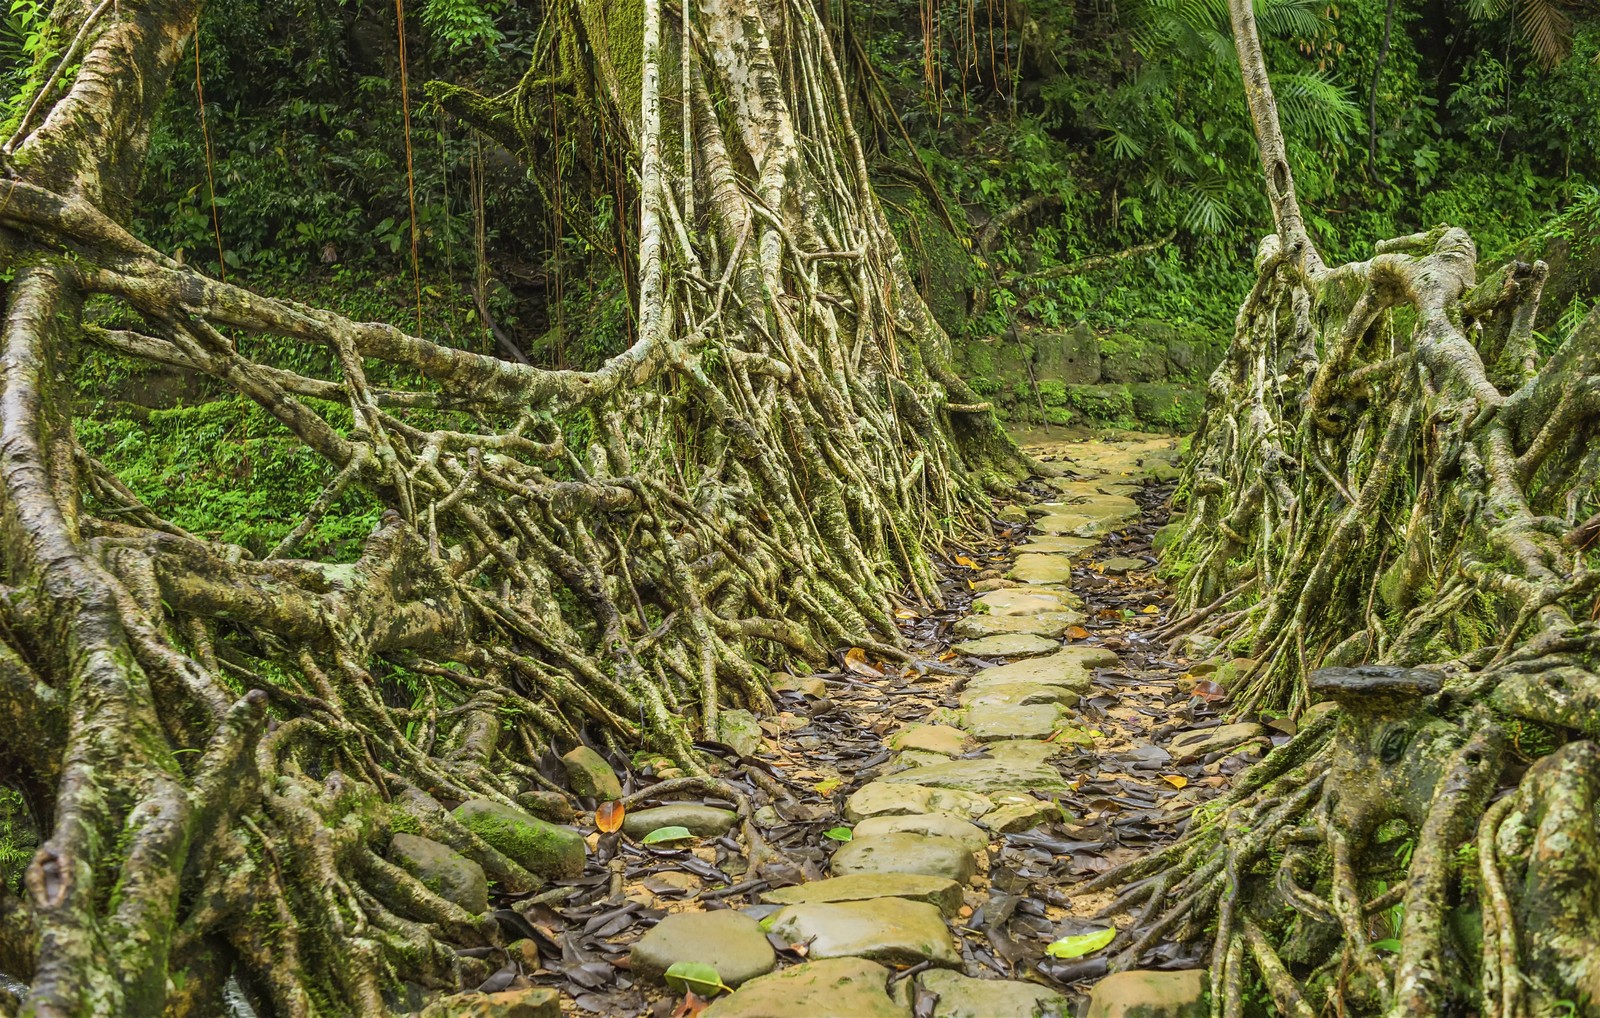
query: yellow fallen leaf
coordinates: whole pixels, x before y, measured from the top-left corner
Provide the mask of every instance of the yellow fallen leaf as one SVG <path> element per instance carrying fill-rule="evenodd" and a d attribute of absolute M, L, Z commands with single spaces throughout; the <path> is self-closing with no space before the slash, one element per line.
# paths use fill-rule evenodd
<path fill-rule="evenodd" d="M 1188 783 L 1187 777 L 1180 775 L 1162 775 L 1162 779 L 1176 789 L 1182 789 L 1186 787 Z"/>
<path fill-rule="evenodd" d="M 815 792 L 820 795 L 828 795 L 842 784 L 841 778 L 831 778 L 816 783 L 813 787 Z"/>
<path fill-rule="evenodd" d="M 902 608 L 895 611 L 895 618 L 903 620 L 916 619 L 921 617 L 916 611 L 906 608 Z"/>
<path fill-rule="evenodd" d="M 1158 606 L 1152 604 L 1150 605 L 1146 605 L 1142 610 L 1143 613 L 1147 615 L 1154 615 L 1159 614 L 1161 610 Z"/>
<path fill-rule="evenodd" d="M 961 555 L 956 555 L 954 559 L 955 564 L 971 569 L 975 569 L 979 568 L 977 563 L 969 557 Z"/>

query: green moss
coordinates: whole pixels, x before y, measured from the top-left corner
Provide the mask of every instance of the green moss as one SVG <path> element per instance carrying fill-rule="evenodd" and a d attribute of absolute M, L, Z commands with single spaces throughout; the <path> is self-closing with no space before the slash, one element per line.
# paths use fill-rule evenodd
<path fill-rule="evenodd" d="M 586 852 L 582 836 L 575 830 L 542 821 L 516 808 L 485 800 L 471 800 L 452 811 L 455 818 L 490 846 L 535 874 L 553 878 L 571 878 L 583 873 Z"/>

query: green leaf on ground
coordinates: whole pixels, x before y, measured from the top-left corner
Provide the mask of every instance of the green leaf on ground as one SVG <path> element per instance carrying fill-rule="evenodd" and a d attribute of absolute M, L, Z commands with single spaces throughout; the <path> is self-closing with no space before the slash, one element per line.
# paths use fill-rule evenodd
<path fill-rule="evenodd" d="M 723 983 L 716 968 L 710 964 L 694 962 L 677 962 L 666 969 L 664 978 L 668 985 L 682 992 L 692 992 L 703 997 L 711 997 L 723 991 L 731 991 L 732 988 Z"/>
<path fill-rule="evenodd" d="M 1116 930 L 1111 928 L 1065 937 L 1050 944 L 1046 949 L 1046 954 L 1061 959 L 1070 959 L 1080 957 L 1095 952 L 1109 945 L 1116 936 Z"/>
<path fill-rule="evenodd" d="M 693 835 L 685 826 L 667 826 L 651 831 L 642 838 L 642 845 L 652 845 L 687 840 L 691 840 Z"/>
<path fill-rule="evenodd" d="M 853 833 L 851 828 L 844 826 L 839 826 L 830 829 L 824 832 L 824 836 L 829 839 L 841 842 L 849 842 L 853 840 Z"/>

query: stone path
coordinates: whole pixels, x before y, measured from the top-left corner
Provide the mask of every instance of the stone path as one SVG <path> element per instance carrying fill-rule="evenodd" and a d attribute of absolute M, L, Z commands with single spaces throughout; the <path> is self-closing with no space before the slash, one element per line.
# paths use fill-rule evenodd
<path fill-rule="evenodd" d="M 1176 444 L 1170 439 L 1035 445 L 1030 451 L 1062 469 L 1038 503 L 1006 515 L 1032 532 L 1000 562 L 974 563 L 970 612 L 948 626 L 948 668 L 887 676 L 880 682 L 788 680 L 787 694 L 870 719 L 882 749 L 853 774 L 837 770 L 836 815 L 815 819 L 844 841 L 811 879 L 762 892 L 760 904 L 712 913 L 694 904 L 668 915 L 633 948 L 633 973 L 648 978 L 676 961 L 710 963 L 734 990 L 713 1000 L 704 1018 L 814 1018 L 833 1016 L 1033 1018 L 1076 1013 L 1078 1001 L 1039 976 L 1040 938 L 1091 928 L 1084 919 L 1099 902 L 1077 902 L 1058 889 L 1130 853 L 1143 828 L 1174 834 L 1188 805 L 1226 783 L 1223 756 L 1241 743 L 1266 742 L 1263 728 L 1235 732 L 1194 715 L 1195 700 L 1180 691 L 1182 663 L 1151 663 L 1147 647 L 1130 665 L 1126 621 L 1160 614 L 1162 592 L 1145 542 L 1142 558 L 1113 536 L 1141 520 L 1140 486 L 1175 477 Z M 1184 1015 L 1198 1005 L 1204 986 L 1192 970 L 1111 977 L 1093 995 L 1088 1014 L 1108 1018 L 1143 1004 L 1155 1015 Z M 1045 824 L 1104 835 L 1099 842 L 1032 833 Z M 1114 583 L 1123 600 L 1148 601 L 1138 609 L 1110 606 L 1093 592 Z M 771 745 L 781 748 L 789 734 L 788 711 L 766 725 Z M 1156 770 L 1198 760 L 1193 779 Z M 777 828 L 789 819 L 768 806 L 755 819 Z M 1106 682 L 1128 686 L 1127 695 L 1099 696 Z M 1187 701 L 1190 708 L 1166 718 L 1158 708 Z M 1019 945 L 1017 922 L 1037 936 Z"/>

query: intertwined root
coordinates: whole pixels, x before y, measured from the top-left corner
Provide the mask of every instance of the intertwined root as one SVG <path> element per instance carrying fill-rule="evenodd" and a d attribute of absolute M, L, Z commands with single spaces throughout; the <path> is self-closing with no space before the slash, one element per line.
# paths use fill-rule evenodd
<path fill-rule="evenodd" d="M 637 343 L 593 372 L 556 371 L 490 358 L 210 279 L 144 245 L 123 227 L 152 112 L 198 15 L 197 3 L 61 7 L 63 32 L 91 25 L 75 84 L 20 147 L 0 203 L 0 223 L 30 246 L 9 264 L 0 450 L 7 599 L 0 603 L 0 749 L 51 832 L 29 872 L 27 902 L 0 901 L 6 931 L 22 929 L 38 1014 L 157 1013 L 172 992 L 201 1011 L 232 968 L 280 1014 L 378 1011 L 380 990 L 403 979 L 448 988 L 456 977 L 450 945 L 474 945 L 499 935 L 381 858 L 397 822 L 473 857 L 503 889 L 530 889 L 537 879 L 451 820 L 439 800 L 513 801 L 550 785 L 535 766 L 545 747 L 590 740 L 619 749 L 654 748 L 703 778 L 694 738 L 717 735 L 723 709 L 769 705 L 760 661 L 817 660 L 843 644 L 902 659 L 890 596 L 938 601 L 928 547 L 1020 461 L 986 410 L 948 370 L 948 342 L 921 302 L 871 190 L 826 21 L 809 0 L 724 0 L 669 12 L 656 0 L 631 8 L 640 37 L 587 32 L 596 5 L 565 5 L 555 66 L 532 69 L 518 108 L 573 88 L 591 116 L 566 131 L 610 132 L 606 150 L 636 152 Z M 255 401 L 327 465 L 328 484 L 307 515 L 266 558 L 192 535 L 166 521 L 77 441 L 57 366 L 82 342 L 196 373 Z M 355 489 L 384 509 L 355 563 L 292 558 L 309 533 Z M 83 315 L 89 302 L 117 309 L 115 329 Z M 462 110 L 495 123 L 503 111 L 485 99 Z"/>

